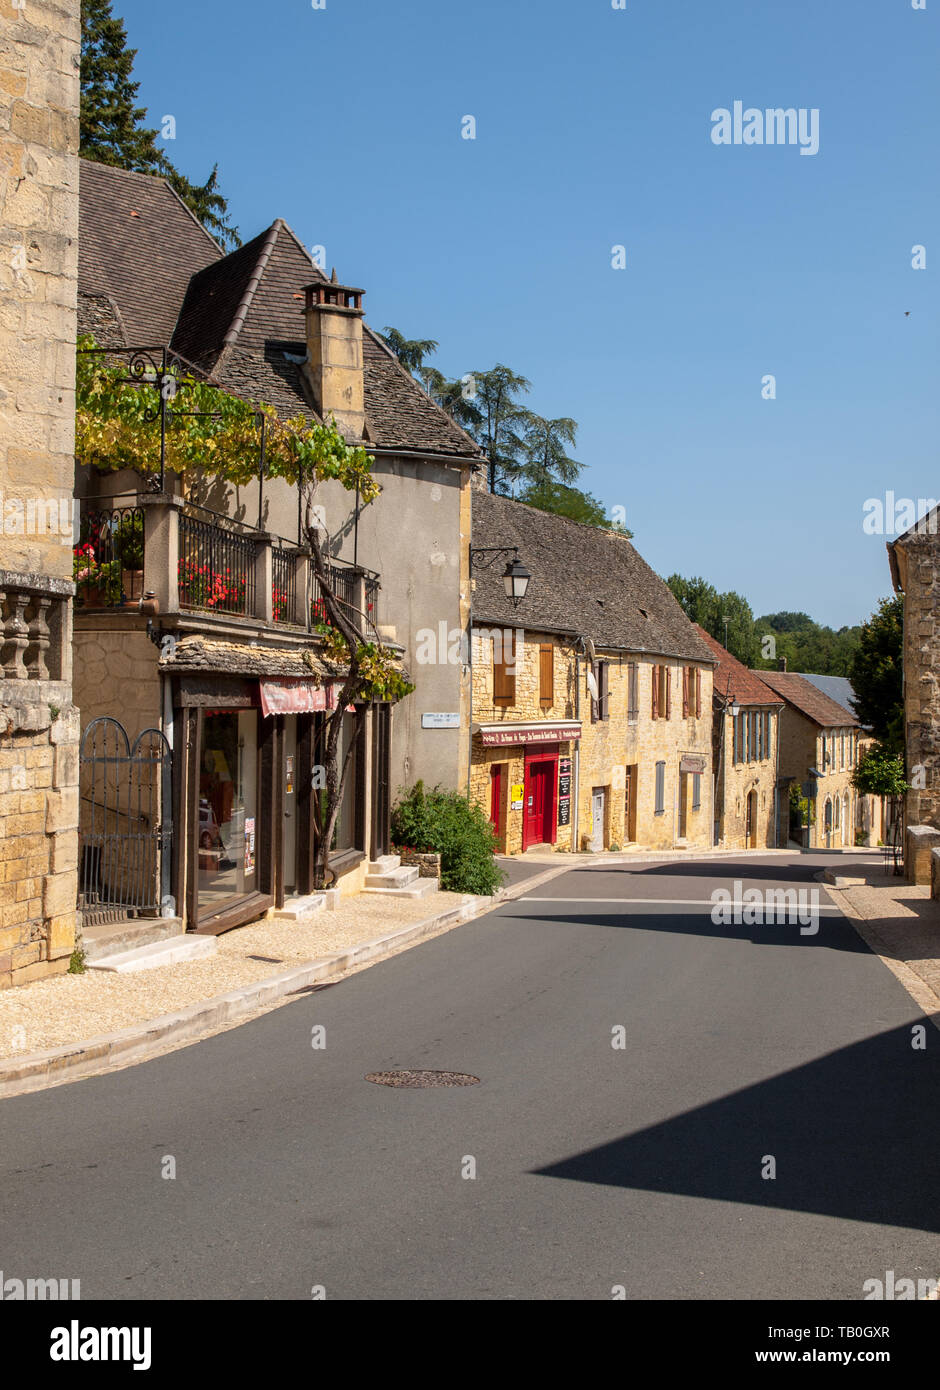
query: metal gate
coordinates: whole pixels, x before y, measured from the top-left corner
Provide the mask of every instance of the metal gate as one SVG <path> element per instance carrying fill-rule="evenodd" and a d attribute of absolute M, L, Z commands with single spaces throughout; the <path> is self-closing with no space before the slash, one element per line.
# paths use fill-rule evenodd
<path fill-rule="evenodd" d="M 171 843 L 170 747 L 162 731 L 151 727 L 141 732 L 131 745 L 123 725 L 111 717 L 94 719 L 83 732 L 80 747 L 79 906 L 84 925 L 99 925 L 131 918 L 160 915 L 162 863 Z"/>

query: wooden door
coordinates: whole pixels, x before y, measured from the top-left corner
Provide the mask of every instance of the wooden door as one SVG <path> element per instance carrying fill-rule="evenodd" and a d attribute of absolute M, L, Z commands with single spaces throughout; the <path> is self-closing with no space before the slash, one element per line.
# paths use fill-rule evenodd
<path fill-rule="evenodd" d="M 748 848 L 757 848 L 757 793 L 753 791 L 748 794 L 746 812 L 746 842 Z"/>
<path fill-rule="evenodd" d="M 490 778 L 490 822 L 498 835 L 500 831 L 503 781 L 503 764 L 496 764 L 491 767 Z"/>
<path fill-rule="evenodd" d="M 625 782 L 625 817 L 624 821 L 626 842 L 636 842 L 637 808 L 637 765 L 631 765 L 626 767 Z"/>

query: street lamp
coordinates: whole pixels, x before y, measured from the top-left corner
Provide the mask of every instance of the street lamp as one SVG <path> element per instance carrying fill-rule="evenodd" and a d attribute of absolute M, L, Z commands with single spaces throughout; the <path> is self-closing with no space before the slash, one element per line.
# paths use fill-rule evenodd
<path fill-rule="evenodd" d="M 516 609 L 525 596 L 532 576 L 530 571 L 518 557 L 518 546 L 495 546 L 493 547 L 471 547 L 469 552 L 470 560 L 470 571 L 472 575 L 476 561 L 478 567 L 490 567 L 499 555 L 511 555 L 502 577 L 507 598 Z M 478 558 L 487 555 L 491 557 L 488 561 L 483 562 Z"/>

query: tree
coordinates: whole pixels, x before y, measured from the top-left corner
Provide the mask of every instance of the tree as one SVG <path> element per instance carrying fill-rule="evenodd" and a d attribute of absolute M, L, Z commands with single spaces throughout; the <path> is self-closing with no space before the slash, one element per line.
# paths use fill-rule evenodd
<path fill-rule="evenodd" d="M 131 78 L 137 50 L 128 48 L 124 22 L 112 15 L 112 0 L 81 0 L 80 154 L 87 159 L 138 172 L 164 176 L 193 213 L 227 249 L 241 244 L 237 231 L 228 220 L 227 201 L 219 191 L 217 164 L 203 185 L 195 185 L 176 169 L 164 151 L 157 145 L 158 132 L 146 125 L 147 110 L 136 103 L 140 84 Z"/>
<path fill-rule="evenodd" d="M 124 22 L 111 14 L 112 0 L 81 0 L 81 57 L 80 152 L 84 157 L 114 166 L 144 172 L 153 172 L 160 164 L 161 152 L 155 143 L 158 131 L 145 127 L 146 109 L 137 105 L 139 83 L 132 80 L 133 65 L 137 50 L 127 48 Z"/>
<path fill-rule="evenodd" d="M 533 488 L 543 488 L 553 483 L 572 485 L 583 470 L 583 465 L 566 455 L 565 445 L 576 445 L 577 423 L 570 417 L 546 419 L 530 411 L 525 411 L 521 421 L 523 428 L 523 460 L 520 476 Z"/>
<path fill-rule="evenodd" d="M 758 644 L 752 611 L 744 598 L 733 590 L 720 595 L 711 584 L 699 577 L 687 580 L 675 573 L 666 580 L 667 584 L 691 621 L 696 622 L 740 661 L 751 668 L 757 660 Z"/>
<path fill-rule="evenodd" d="M 790 671 L 832 675 L 849 676 L 852 659 L 857 649 L 860 628 L 844 627 L 837 631 L 817 623 L 806 613 L 784 612 L 758 617 L 755 625 L 761 649 L 757 665 L 763 669 L 776 669 L 781 658 L 785 658 Z M 767 637 L 773 637 L 772 648 L 766 642 Z"/>
<path fill-rule="evenodd" d="M 890 797 L 900 797 L 910 788 L 905 779 L 903 757 L 880 743 L 876 743 L 860 758 L 851 778 L 853 787 L 861 793 L 867 795 Z"/>
<path fill-rule="evenodd" d="M 523 437 L 527 413 L 516 398 L 531 389 L 531 381 L 498 362 L 491 370 L 471 372 L 469 397 L 479 414 L 479 422 L 473 433 L 475 440 L 484 450 L 489 460 L 489 488 L 496 493 L 499 483 L 513 482 L 519 477 L 523 466 L 525 447 Z"/>
<path fill-rule="evenodd" d="M 408 340 L 394 327 L 386 326 L 383 333 L 379 335 L 409 373 L 415 373 L 421 368 L 425 358 L 435 353 L 439 345 L 436 340 Z"/>
<path fill-rule="evenodd" d="M 519 494 L 519 501 L 543 511 L 563 516 L 582 523 L 617 532 L 629 539 L 634 534 L 620 523 L 612 523 L 603 504 L 590 493 L 555 482 L 550 482 L 541 487 L 530 486 Z"/>
<path fill-rule="evenodd" d="M 852 662 L 849 676 L 855 693 L 854 709 L 863 727 L 871 730 L 875 737 L 890 753 L 901 754 L 904 749 L 904 718 L 902 672 L 903 642 L 903 597 L 897 596 L 881 600 L 877 610 L 861 628 L 858 649 Z"/>

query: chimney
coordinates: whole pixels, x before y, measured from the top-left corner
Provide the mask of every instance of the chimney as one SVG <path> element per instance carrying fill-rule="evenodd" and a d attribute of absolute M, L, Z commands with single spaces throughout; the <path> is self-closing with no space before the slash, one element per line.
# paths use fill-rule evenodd
<path fill-rule="evenodd" d="M 334 268 L 331 281 L 317 281 L 305 288 L 305 307 L 307 358 L 303 371 L 312 393 L 314 406 L 326 422 L 332 414 L 340 431 L 348 441 L 357 443 L 362 440 L 364 427 L 364 382 L 362 336 L 362 289 L 339 285 Z"/>
<path fill-rule="evenodd" d="M 787 672 L 787 657 L 779 657 L 778 660 L 778 670 L 782 672 Z"/>

